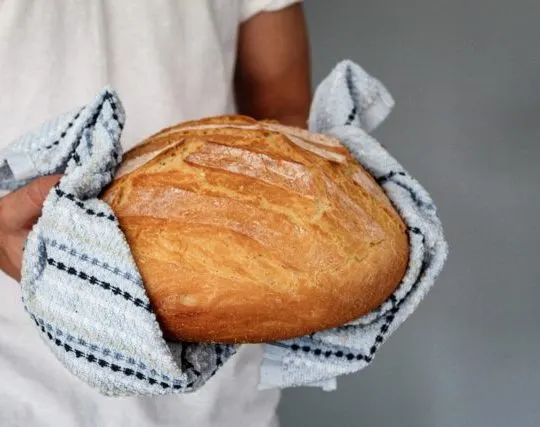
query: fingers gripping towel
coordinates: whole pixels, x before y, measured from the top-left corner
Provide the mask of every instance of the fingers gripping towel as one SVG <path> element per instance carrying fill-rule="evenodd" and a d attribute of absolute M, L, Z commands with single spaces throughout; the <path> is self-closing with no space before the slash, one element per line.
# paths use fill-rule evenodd
<path fill-rule="evenodd" d="M 113 212 L 98 196 L 103 189 L 113 178 L 122 156 L 120 142 L 124 113 L 119 98 L 112 89 L 106 87 L 91 104 L 57 118 L 16 140 L 0 154 L 0 189 L 14 190 L 37 177 L 60 172 L 64 176 L 47 197 L 41 217 L 29 236 L 25 247 L 21 285 L 24 304 L 38 331 L 55 356 L 76 376 L 106 395 L 153 395 L 190 392 L 199 389 L 234 355 L 238 347 L 229 345 L 168 342 L 164 340 L 128 245 Z M 337 376 L 358 371 L 372 362 L 378 350 L 388 337 L 416 308 L 440 272 L 448 251 L 434 204 L 428 194 L 368 132 L 376 128 L 393 108 L 393 101 L 383 85 L 354 63 L 346 61 L 338 65 L 316 91 L 309 121 L 310 129 L 338 137 L 384 188 L 408 226 L 410 239 L 411 255 L 407 273 L 397 291 L 377 310 L 362 318 L 341 327 L 297 339 L 266 344 L 259 385 L 261 389 L 300 386 L 318 386 L 328 390 L 334 389 Z"/>

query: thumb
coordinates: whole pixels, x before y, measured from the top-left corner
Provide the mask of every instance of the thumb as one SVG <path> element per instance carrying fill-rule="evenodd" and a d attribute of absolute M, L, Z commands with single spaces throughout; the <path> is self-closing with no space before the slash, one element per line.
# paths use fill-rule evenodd
<path fill-rule="evenodd" d="M 40 215 L 42 210 L 43 204 L 50 190 L 60 179 L 60 175 L 54 175 L 36 179 L 29 184 L 12 193 L 0 200 L 0 225 L 8 229 L 16 230 L 27 229 L 31 228 L 34 223 Z"/>

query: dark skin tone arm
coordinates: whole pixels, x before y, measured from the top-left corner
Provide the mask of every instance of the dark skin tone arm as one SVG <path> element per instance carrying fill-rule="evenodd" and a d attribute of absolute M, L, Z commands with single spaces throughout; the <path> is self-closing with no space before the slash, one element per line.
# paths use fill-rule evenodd
<path fill-rule="evenodd" d="M 235 79 L 236 98 L 239 112 L 257 119 L 272 119 L 288 125 L 306 128 L 312 94 L 311 89 L 310 58 L 307 30 L 302 4 L 297 4 L 279 11 L 260 13 L 243 24 L 240 28 L 238 46 L 238 56 Z"/>

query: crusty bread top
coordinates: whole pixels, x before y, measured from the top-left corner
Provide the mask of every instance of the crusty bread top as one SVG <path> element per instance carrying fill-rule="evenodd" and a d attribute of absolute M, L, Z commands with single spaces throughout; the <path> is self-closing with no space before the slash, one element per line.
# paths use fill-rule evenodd
<path fill-rule="evenodd" d="M 243 116 L 226 116 L 185 123 L 160 131 L 126 154 L 115 180 L 103 195 L 118 217 L 140 271 L 157 316 L 168 338 L 196 342 L 265 342 L 296 337 L 340 325 L 368 313 L 387 299 L 402 280 L 408 261 L 408 242 L 404 224 L 383 191 L 366 171 L 358 165 L 337 139 L 269 122 L 259 122 Z"/>

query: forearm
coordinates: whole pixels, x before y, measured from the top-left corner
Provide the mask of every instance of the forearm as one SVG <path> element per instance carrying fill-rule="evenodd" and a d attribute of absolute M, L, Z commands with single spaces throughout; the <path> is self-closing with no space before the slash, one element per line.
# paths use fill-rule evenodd
<path fill-rule="evenodd" d="M 240 113 L 259 119 L 273 119 L 285 124 L 307 128 L 307 121 L 311 100 L 311 69 L 307 30 L 301 5 L 297 4 L 279 12 L 264 13 L 243 24 L 240 31 L 238 50 L 238 58 L 235 77 L 235 87 L 237 106 Z"/>
<path fill-rule="evenodd" d="M 304 89 L 301 93 L 295 91 L 297 98 L 292 99 L 286 94 L 281 94 L 281 91 L 277 91 L 271 96 L 267 98 L 262 94 L 257 93 L 257 89 L 252 89 L 244 88 L 243 93 L 241 88 L 237 88 L 237 102 L 239 113 L 261 120 L 276 120 L 285 125 L 307 128 L 307 121 L 309 113 L 311 98 L 311 94 L 309 90 Z"/>
<path fill-rule="evenodd" d="M 267 119 L 276 120 L 283 124 L 306 128 L 311 101 L 311 92 L 309 70 L 309 65 L 303 65 L 302 69 L 291 75 L 285 74 L 273 82 L 258 83 L 244 76 L 238 70 L 235 83 L 237 106 L 240 113 L 261 120 Z"/>

